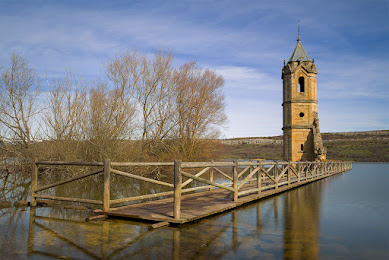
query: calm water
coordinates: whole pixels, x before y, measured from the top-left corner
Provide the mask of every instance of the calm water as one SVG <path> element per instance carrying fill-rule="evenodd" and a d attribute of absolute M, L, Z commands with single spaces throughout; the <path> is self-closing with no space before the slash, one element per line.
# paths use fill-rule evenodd
<path fill-rule="evenodd" d="M 69 259 L 389 259 L 389 207 L 388 202 L 389 164 L 353 164 L 353 169 L 347 173 L 334 176 L 234 210 L 190 224 L 179 227 L 170 227 L 149 231 L 147 223 L 141 223 L 118 219 L 110 219 L 102 221 L 84 222 L 85 217 L 93 215 L 88 211 L 83 211 L 59 208 L 39 208 L 31 210 L 27 208 L 16 208 L 0 209 L 0 259 L 50 259 L 54 258 Z M 19 176 L 0 179 L 0 199 L 16 200 L 28 198 L 28 179 Z"/>

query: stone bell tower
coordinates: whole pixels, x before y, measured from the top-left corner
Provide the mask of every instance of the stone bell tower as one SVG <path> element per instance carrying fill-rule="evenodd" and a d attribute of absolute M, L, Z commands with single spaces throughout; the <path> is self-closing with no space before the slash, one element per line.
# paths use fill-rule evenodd
<path fill-rule="evenodd" d="M 300 38 L 300 34 L 298 34 L 297 44 L 287 64 L 286 65 L 284 60 L 284 66 L 282 70 L 283 88 L 283 160 L 288 161 L 311 161 L 318 160 L 322 161 L 326 160 L 326 150 L 323 145 L 319 127 L 319 123 L 317 109 L 317 84 L 316 80 L 317 70 L 314 61 L 310 59 L 301 42 Z"/>

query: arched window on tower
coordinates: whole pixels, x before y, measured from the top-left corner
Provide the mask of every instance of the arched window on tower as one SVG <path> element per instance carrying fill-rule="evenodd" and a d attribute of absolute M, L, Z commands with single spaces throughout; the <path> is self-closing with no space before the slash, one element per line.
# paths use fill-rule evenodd
<path fill-rule="evenodd" d="M 301 145 L 301 151 L 305 150 L 304 149 L 304 145 L 302 143 Z"/>
<path fill-rule="evenodd" d="M 305 92 L 305 81 L 304 77 L 299 77 L 299 92 Z"/>

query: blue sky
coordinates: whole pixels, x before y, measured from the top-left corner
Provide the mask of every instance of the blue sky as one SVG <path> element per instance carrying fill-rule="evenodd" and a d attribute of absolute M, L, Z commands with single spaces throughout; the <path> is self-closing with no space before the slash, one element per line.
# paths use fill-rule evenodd
<path fill-rule="evenodd" d="M 12 51 L 22 53 L 42 77 L 62 77 L 67 68 L 88 79 L 104 76 L 104 64 L 116 54 L 128 50 L 136 50 L 150 54 L 159 49 L 172 51 L 175 55 L 175 66 L 194 60 L 201 66 L 210 68 L 224 76 L 228 123 L 223 131 L 224 137 L 272 136 L 282 134 L 282 87 L 281 72 L 284 60 L 288 60 L 296 44 L 298 20 L 301 19 L 301 40 L 310 57 L 314 58 L 318 71 L 317 79 L 320 126 L 322 132 L 355 131 L 389 129 L 389 88 L 388 84 L 389 52 L 389 2 L 385 0 L 369 0 L 285 1 L 281 0 L 265 1 L 114 1 L 13 1 L 1 0 L 0 5 L 0 60 L 6 63 Z"/>

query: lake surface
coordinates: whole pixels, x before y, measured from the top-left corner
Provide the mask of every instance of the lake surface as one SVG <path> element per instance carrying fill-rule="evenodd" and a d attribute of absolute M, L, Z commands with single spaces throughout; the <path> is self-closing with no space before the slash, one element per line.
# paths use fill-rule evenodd
<path fill-rule="evenodd" d="M 142 223 L 119 219 L 109 219 L 102 221 L 84 222 L 85 218 L 93 215 L 90 211 L 69 209 L 59 207 L 13 208 L 0 209 L 0 259 L 50 259 L 54 258 L 71 259 L 336 259 L 389 259 L 389 186 L 389 164 L 353 164 L 353 169 L 343 174 L 339 174 L 242 207 L 222 214 L 178 227 L 167 227 L 149 231 L 149 223 Z M 0 178 L 0 200 L 14 200 L 27 199 L 29 178 L 20 175 Z"/>

